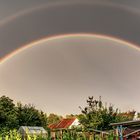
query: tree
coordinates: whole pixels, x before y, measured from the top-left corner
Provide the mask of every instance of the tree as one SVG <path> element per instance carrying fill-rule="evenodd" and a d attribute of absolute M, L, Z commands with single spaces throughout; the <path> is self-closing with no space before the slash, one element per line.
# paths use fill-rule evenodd
<path fill-rule="evenodd" d="M 48 124 L 58 123 L 63 117 L 53 113 L 51 113 L 48 117 Z"/>
<path fill-rule="evenodd" d="M 30 104 L 26 105 L 21 105 L 23 104 L 19 103 L 17 105 L 17 115 L 18 113 L 19 126 L 40 126 L 47 127 L 47 118 L 46 113 L 45 115 L 42 111 L 38 111 L 37 108 L 36 110 L 34 106 Z"/>
<path fill-rule="evenodd" d="M 101 100 L 97 101 L 99 100 L 94 100 L 93 95 L 92 97 L 88 97 L 87 104 L 89 105 L 83 109 L 80 107 L 81 111 L 83 115 L 82 117 L 81 115 L 80 121 L 85 127 L 86 128 L 92 128 L 96 129 L 102 122 L 103 121 L 101 115 L 101 111 L 100 111 L 102 107 L 102 103 Z"/>
<path fill-rule="evenodd" d="M 73 118 L 77 118 L 77 115 L 71 114 L 70 115 L 66 115 L 66 118 L 70 119 Z"/>
<path fill-rule="evenodd" d="M 13 100 L 8 97 L 4 96 L 3 96 L 1 97 L 0 98 L 0 131 L 4 130 L 8 130 L 13 128 L 17 128 L 18 124 L 17 114 L 16 112 L 15 103 L 14 105 Z"/>
<path fill-rule="evenodd" d="M 42 127 L 47 128 L 47 115 L 41 111 L 37 110 L 34 106 L 29 104 L 27 105 L 22 105 L 21 103 L 17 103 L 17 107 L 13 102 L 13 100 L 8 97 L 4 96 L 3 96 L 1 97 L 0 98 L 0 133 L 7 132 L 12 129 L 18 129 L 21 125 L 36 126 L 44 126 Z"/>
<path fill-rule="evenodd" d="M 79 119 L 81 123 L 82 124 L 83 124 L 85 128 L 90 128 L 104 130 L 112 129 L 112 127 L 108 124 L 118 122 L 122 120 L 123 119 L 125 118 L 123 117 L 121 117 L 118 112 L 118 109 L 114 109 L 113 105 L 110 104 L 108 108 L 105 104 L 104 106 L 100 96 L 98 100 L 97 100 L 93 98 L 93 95 L 92 97 L 88 97 L 87 104 L 87 105 L 89 105 L 82 109 L 80 106 L 80 108 L 82 113 L 79 117 Z"/>
<path fill-rule="evenodd" d="M 47 118 L 47 114 L 46 114 L 42 111 L 39 112 L 40 116 L 39 114 L 41 122 L 41 126 L 45 128 L 46 130 L 48 121 Z"/>

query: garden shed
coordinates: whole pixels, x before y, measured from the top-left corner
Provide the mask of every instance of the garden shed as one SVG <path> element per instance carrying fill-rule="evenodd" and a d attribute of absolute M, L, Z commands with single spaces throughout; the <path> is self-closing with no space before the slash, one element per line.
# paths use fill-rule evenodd
<path fill-rule="evenodd" d="M 19 131 L 19 132 L 22 136 L 23 139 L 27 139 L 28 134 L 29 136 L 40 135 L 43 137 L 47 137 L 47 132 L 43 127 L 33 126 L 21 126 L 18 131 Z"/>
<path fill-rule="evenodd" d="M 118 123 L 111 123 L 110 125 L 116 128 L 116 133 L 120 138 L 120 140 L 136 140 L 140 138 L 140 120 L 135 120 L 131 121 L 127 121 Z"/>
<path fill-rule="evenodd" d="M 49 128 L 52 129 L 72 129 L 70 128 L 75 127 L 79 125 L 80 125 L 79 120 L 76 118 L 70 118 L 68 119 L 63 119 L 58 123 L 49 125 Z"/>
<path fill-rule="evenodd" d="M 68 119 L 63 119 L 59 122 L 54 124 L 50 124 L 48 127 L 50 128 L 51 132 L 51 136 L 53 140 L 55 140 L 56 134 L 59 134 L 61 137 L 63 133 L 63 131 L 67 130 L 71 130 L 73 127 L 78 127 L 80 124 L 78 119 L 76 118 L 66 118 Z"/>

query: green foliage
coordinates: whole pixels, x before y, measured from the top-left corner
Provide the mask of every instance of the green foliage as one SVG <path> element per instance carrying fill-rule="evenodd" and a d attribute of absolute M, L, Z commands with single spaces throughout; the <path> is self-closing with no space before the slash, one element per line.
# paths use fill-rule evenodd
<path fill-rule="evenodd" d="M 37 108 L 36 110 L 34 106 L 29 104 L 30 105 L 24 105 L 24 106 L 20 103 L 18 103 L 17 108 L 17 117 L 18 115 L 17 119 L 19 120 L 19 125 L 22 126 L 41 126 L 46 127 L 47 125 L 47 118 L 46 113 L 45 115 L 42 111 L 38 111 Z"/>
<path fill-rule="evenodd" d="M 63 117 L 53 113 L 52 113 L 48 116 L 47 120 L 48 124 L 52 124 L 57 123 L 61 120 L 62 120 Z"/>
<path fill-rule="evenodd" d="M 63 130 L 63 134 L 61 131 L 57 132 L 57 134 L 55 138 L 57 139 L 55 140 L 113 140 L 114 138 L 118 139 L 118 137 L 114 136 L 113 133 L 110 132 L 110 134 L 105 136 L 106 137 L 102 137 L 98 134 L 96 134 L 89 132 L 78 131 L 75 129 L 73 130 Z M 7 140 L 23 140 L 22 137 L 22 135 L 20 134 L 15 130 L 11 131 L 10 131 L 6 134 L 8 135 L 2 136 L 4 137 L 0 136 L 0 140 L 4 139 Z M 27 135 L 27 140 L 50 140 L 52 139 L 51 136 L 47 135 L 49 136 L 44 137 L 40 134 L 41 135 Z"/>
<path fill-rule="evenodd" d="M 47 129 L 47 125 L 50 124 L 54 123 L 58 123 L 63 117 L 52 113 L 47 118 L 47 115 L 41 111 L 37 110 L 33 105 L 27 104 L 29 105 L 24 105 L 20 103 L 17 103 L 17 105 L 14 104 L 12 99 L 9 98 L 9 97 L 4 96 L 0 97 L 0 134 L 2 135 L 6 135 L 8 134 L 10 130 L 17 129 L 21 126 L 41 126 Z M 89 97 L 87 101 L 87 107 L 86 107 L 82 109 L 81 107 L 81 114 L 77 115 L 68 115 L 66 116 L 67 118 L 78 117 L 81 123 L 85 130 L 87 130 L 90 128 L 95 129 L 106 130 L 113 129 L 108 125 L 111 123 L 117 122 L 130 120 L 133 118 L 133 114 L 134 112 L 123 113 L 119 113 L 117 109 L 115 109 L 111 104 L 108 108 L 105 104 L 104 106 L 103 103 L 101 99 L 101 97 L 97 100 L 96 101 L 93 97 Z M 63 136 L 65 140 L 65 137 L 69 137 L 72 139 L 73 137 L 77 139 L 80 137 L 82 138 L 80 139 L 84 139 L 83 134 L 74 132 L 70 133 L 66 133 L 66 136 Z"/>
<path fill-rule="evenodd" d="M 82 114 L 78 117 L 80 121 L 81 125 L 82 123 L 85 128 L 90 128 L 102 130 L 109 130 L 113 128 L 108 124 L 118 122 L 125 120 L 129 120 L 128 119 L 127 117 L 123 117 L 118 113 L 118 109 L 114 109 L 113 105 L 110 104 L 109 107 L 103 105 L 103 103 L 101 99 L 101 97 L 97 100 L 93 98 L 93 95 L 92 97 L 88 97 L 87 103 L 87 107 L 86 107 L 83 109 L 80 107 Z"/>
<path fill-rule="evenodd" d="M 73 118 L 77 118 L 78 115 L 77 115 L 69 114 L 71 115 L 66 115 L 66 118 L 70 119 Z"/>
<path fill-rule="evenodd" d="M 13 100 L 8 97 L 4 96 L 3 96 L 1 97 L 0 98 L 0 133 L 5 134 L 10 130 L 14 129 L 18 129 L 20 125 L 21 126 L 25 125 L 32 126 L 44 126 L 42 127 L 47 128 L 47 115 L 41 111 L 37 110 L 34 106 L 30 105 L 23 105 L 20 103 L 17 104 L 17 107 L 13 102 Z"/>
<path fill-rule="evenodd" d="M 2 96 L 0 99 L 0 131 L 8 131 L 13 128 L 17 128 L 18 123 L 16 111 L 15 105 L 11 99 L 5 96 Z"/>

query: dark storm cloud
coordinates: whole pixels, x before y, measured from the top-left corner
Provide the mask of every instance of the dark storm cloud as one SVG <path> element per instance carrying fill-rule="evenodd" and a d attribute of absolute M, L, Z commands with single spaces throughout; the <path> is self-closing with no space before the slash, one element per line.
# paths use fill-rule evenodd
<path fill-rule="evenodd" d="M 0 26 L 0 56 L 1 58 L 15 49 L 20 47 L 25 44 L 45 37 L 59 34 L 80 33 L 94 33 L 107 35 L 112 36 L 132 42 L 136 44 L 140 44 L 140 27 L 139 29 L 140 21 L 140 12 L 138 8 L 140 6 L 140 2 L 136 0 L 133 1 L 133 5 L 131 0 L 118 1 L 112 0 L 113 1 L 107 0 L 103 1 L 97 0 L 99 1 L 93 0 L 79 0 L 67 1 L 69 0 L 61 1 L 63 0 L 55 1 L 48 1 L 46 2 L 42 0 L 40 2 L 36 0 L 35 1 L 31 0 L 30 2 L 25 1 L 20 4 L 17 0 L 14 0 L 15 4 L 10 5 L 11 2 L 0 1 L 5 7 L 5 11 L 3 8 L 3 14 L 7 9 L 11 9 L 12 15 L 17 14 L 18 16 L 4 24 Z M 22 13 L 23 9 L 24 10 L 29 9 L 23 14 L 18 15 L 18 11 Z M 34 7 L 38 7 L 31 10 L 29 10 Z M 18 7 L 22 7 L 20 11 Z M 41 9 L 41 5 L 43 5 Z"/>

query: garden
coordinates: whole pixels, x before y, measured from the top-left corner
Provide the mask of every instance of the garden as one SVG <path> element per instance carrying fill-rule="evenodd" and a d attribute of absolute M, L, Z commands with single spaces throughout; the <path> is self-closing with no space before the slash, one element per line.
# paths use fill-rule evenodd
<path fill-rule="evenodd" d="M 9 131 L 10 132 L 5 135 L 1 135 L 0 137 L 0 140 L 112 140 L 116 139 L 117 140 L 118 138 L 119 137 L 112 134 L 114 133 L 110 132 L 106 135 L 105 133 L 105 135 L 101 135 L 101 133 L 99 134 L 98 132 L 98 134 L 94 132 L 90 131 L 91 132 L 85 131 L 77 131 L 76 129 L 74 130 L 64 130 L 63 132 L 61 131 L 57 131 L 55 137 L 51 137 L 50 133 L 48 130 L 48 134 L 45 136 L 41 134 L 39 135 L 29 135 L 27 134 L 24 138 L 17 130 Z"/>
<path fill-rule="evenodd" d="M 4 96 L 3 96 L 1 97 L 0 98 L 0 140 L 111 140 L 118 139 L 118 136 L 115 135 L 114 131 L 112 126 L 110 126 L 110 123 L 115 123 L 123 121 L 128 121 L 133 119 L 134 111 L 132 112 L 119 112 L 117 108 L 115 109 L 113 105 L 106 106 L 102 101 L 101 97 L 98 98 L 100 99 L 94 99 L 93 97 L 89 97 L 86 101 L 87 102 L 87 106 L 83 108 L 79 107 L 81 109 L 81 113 L 76 115 L 73 115 L 73 114 L 65 116 L 65 118 L 70 118 L 74 117 L 78 119 L 81 125 L 81 128 L 64 129 L 56 130 L 52 130 L 48 128 L 49 124 L 58 123 L 63 117 L 56 114 L 52 114 L 48 115 L 42 111 L 38 110 L 32 105 L 28 104 L 29 105 L 24 105 L 21 103 L 14 104 L 13 100 L 8 97 Z M 32 134 L 27 134 L 23 136 L 18 130 L 19 130 L 20 126 L 38 126 L 42 127 L 47 130 L 47 133 L 45 137 L 41 133 L 40 135 Z"/>

